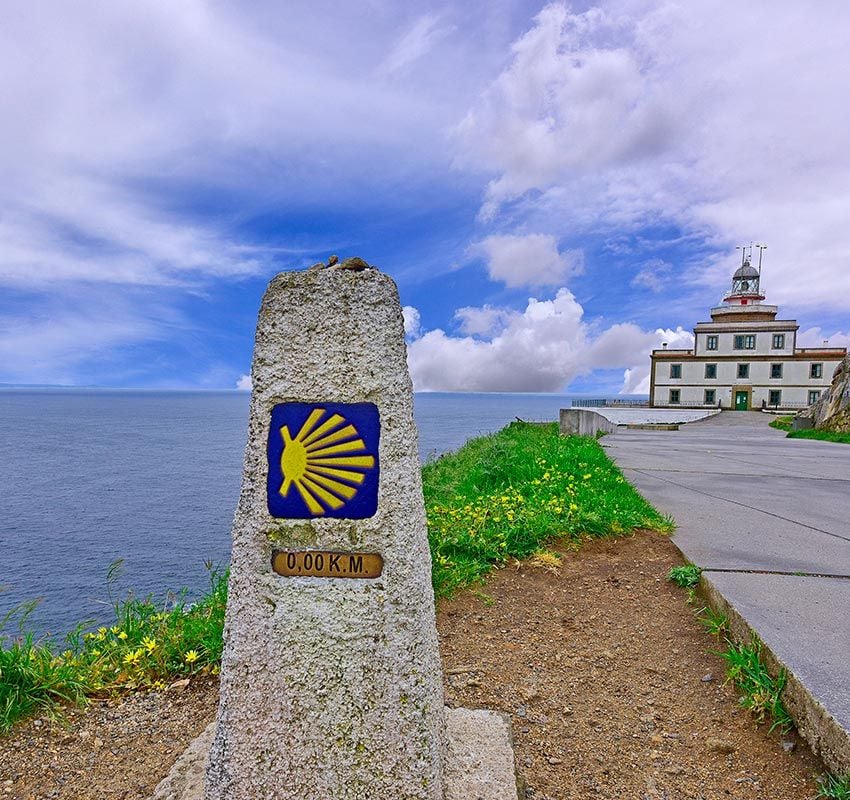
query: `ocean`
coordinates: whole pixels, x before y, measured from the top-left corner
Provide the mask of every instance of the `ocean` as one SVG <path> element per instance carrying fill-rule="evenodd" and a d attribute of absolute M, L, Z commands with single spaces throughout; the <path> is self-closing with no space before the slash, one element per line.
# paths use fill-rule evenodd
<path fill-rule="evenodd" d="M 0 389 L 0 619 L 23 602 L 38 600 L 26 623 L 26 629 L 60 638 L 80 622 L 98 623 L 111 619 L 111 603 L 132 589 L 138 595 L 164 599 L 168 592 L 186 587 L 190 598 L 208 586 L 207 564 L 226 566 L 229 556 L 231 523 L 239 492 L 249 401 L 248 393 L 64 389 Z M 497 430 L 515 418 L 554 421 L 570 397 L 538 394 L 459 394 L 427 393 L 414 396 L 422 460 L 459 447 L 470 437 Z M 117 560 L 123 560 L 119 576 L 107 586 L 107 570 Z M 18 622 L 7 621 L 3 634 L 15 635 Z"/>

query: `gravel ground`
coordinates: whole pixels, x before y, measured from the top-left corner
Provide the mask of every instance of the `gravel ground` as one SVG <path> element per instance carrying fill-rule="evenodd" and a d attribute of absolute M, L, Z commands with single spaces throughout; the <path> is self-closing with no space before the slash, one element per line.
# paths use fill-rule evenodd
<path fill-rule="evenodd" d="M 817 791 L 812 777 L 824 768 L 796 736 L 771 735 L 738 706 L 734 690 L 722 683 L 723 662 L 709 651 L 717 646 L 696 621 L 681 592 L 663 579 L 669 567 L 681 561 L 667 538 L 647 533 L 637 537 L 590 543 L 578 552 L 566 551 L 558 573 L 525 564 L 503 568 L 481 590 L 465 592 L 439 606 L 438 619 L 449 705 L 500 709 L 512 715 L 517 764 L 527 797 L 536 800 L 582 800 L 586 798 L 653 800 L 760 798 L 767 800 L 810 800 Z M 213 717 L 217 698 L 216 682 L 207 678 L 183 687 L 69 711 L 64 727 L 45 719 L 29 720 L 0 741 L 0 799 L 63 798 L 78 800 L 147 798 L 179 754 Z"/>

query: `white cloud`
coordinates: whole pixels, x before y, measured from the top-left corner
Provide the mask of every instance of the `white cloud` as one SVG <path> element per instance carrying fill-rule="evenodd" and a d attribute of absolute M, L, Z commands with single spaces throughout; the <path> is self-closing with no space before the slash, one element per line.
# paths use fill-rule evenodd
<path fill-rule="evenodd" d="M 417 19 L 401 38 L 394 45 L 379 69 L 383 74 L 390 75 L 401 70 L 429 53 L 438 41 L 450 32 L 451 28 L 440 24 L 441 20 L 440 15 L 426 14 Z"/>
<path fill-rule="evenodd" d="M 402 308 L 403 321 L 405 336 L 414 338 L 419 336 L 421 320 L 420 313 L 415 307 L 407 305 Z"/>
<path fill-rule="evenodd" d="M 673 271 L 673 265 L 660 259 L 653 259 L 644 264 L 640 270 L 631 280 L 630 285 L 637 287 L 642 287 L 647 288 L 656 293 L 661 291 L 665 288 L 669 288 L 669 280 Z"/>
<path fill-rule="evenodd" d="M 248 391 L 252 391 L 252 382 L 250 374 L 241 374 L 236 383 L 236 389 L 241 390 Z"/>
<path fill-rule="evenodd" d="M 423 56 L 451 29 L 434 14 L 420 17 L 391 50 L 399 26 L 396 9 L 385 9 L 374 29 L 358 10 L 292 2 L 281 12 L 255 3 L 251 13 L 226 2 L 150 0 L 141 4 L 81 2 L 72 4 L 23 4 L 0 27 L 0 106 L 6 110 L 0 130 L 0 208 L 0 284 L 41 286 L 45 281 L 97 280 L 158 285 L 272 272 L 271 259 L 286 252 L 299 260 L 312 248 L 265 241 L 259 245 L 237 227 L 254 212 L 262 214 L 293 201 L 328 203 L 330 186 L 335 199 L 369 175 L 372 186 L 412 173 L 411 166 L 445 161 L 441 128 L 460 111 L 454 97 L 468 78 L 443 83 L 439 98 L 416 88 L 433 80 L 427 73 L 416 83 L 397 87 L 375 78 L 387 50 L 395 71 Z M 441 76 L 459 57 L 459 41 L 434 73 Z"/>
<path fill-rule="evenodd" d="M 680 326 L 675 329 L 658 329 L 654 332 L 652 345 L 647 351 L 647 357 L 624 371 L 624 382 L 620 393 L 627 394 L 639 394 L 648 395 L 650 390 L 650 366 L 649 353 L 652 349 L 656 349 L 666 343 L 670 349 L 691 349 L 694 344 L 694 337 L 691 331 L 685 330 Z"/>
<path fill-rule="evenodd" d="M 820 327 L 813 327 L 799 332 L 797 338 L 797 347 L 811 348 L 824 346 L 824 342 L 829 347 L 842 347 L 850 349 L 850 332 L 835 331 L 829 333 Z"/>
<path fill-rule="evenodd" d="M 473 245 L 471 251 L 483 253 L 487 260 L 488 273 L 492 280 L 503 282 L 509 288 L 552 286 L 563 285 L 567 278 L 580 272 L 583 265 L 582 251 L 559 252 L 557 238 L 546 234 L 528 234 L 523 235 L 492 235 Z"/>
<path fill-rule="evenodd" d="M 457 310 L 454 316 L 462 333 L 472 336 L 490 336 L 502 329 L 510 320 L 513 314 L 510 310 L 485 304 L 481 307 L 464 307 Z"/>
<path fill-rule="evenodd" d="M 569 290 L 561 287 L 552 300 L 529 299 L 524 312 L 486 307 L 479 309 L 482 322 L 475 333 L 488 332 L 489 339 L 447 335 L 441 328 L 427 332 L 408 346 L 408 360 L 416 389 L 426 391 L 560 391 L 576 377 L 598 369 L 628 368 L 623 390 L 636 391 L 633 387 L 641 382 L 641 374 L 649 371 L 649 351 L 663 342 L 693 341 L 690 334 L 681 330 L 647 332 L 632 324 L 616 324 L 600 332 L 583 320 L 583 309 Z M 457 313 L 463 319 L 478 322 L 474 309 L 466 308 Z M 499 329 L 487 328 L 486 322 L 498 317 Z"/>
<path fill-rule="evenodd" d="M 735 244 L 758 238 L 771 244 L 764 280 L 771 299 L 779 303 L 847 311 L 845 298 L 850 295 L 850 228 L 846 224 L 850 200 L 850 167 L 846 94 L 842 81 L 850 39 L 844 3 L 824 2 L 815 14 L 805 4 L 756 2 L 719 7 L 711 0 L 693 0 L 685 4 L 660 0 L 609 0 L 603 7 L 573 14 L 561 3 L 549 3 L 514 45 L 510 64 L 473 105 L 455 132 L 458 165 L 492 175 L 481 211 L 486 220 L 508 208 L 512 221 L 563 235 L 631 230 L 655 224 L 672 225 L 729 254 Z M 728 281 L 729 263 L 710 258 L 697 278 L 716 287 Z"/>

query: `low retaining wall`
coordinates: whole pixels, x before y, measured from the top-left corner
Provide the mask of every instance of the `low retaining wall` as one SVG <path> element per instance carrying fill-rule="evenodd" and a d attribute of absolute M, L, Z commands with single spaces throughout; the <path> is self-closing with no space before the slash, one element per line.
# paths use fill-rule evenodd
<path fill-rule="evenodd" d="M 560 409 L 560 435 L 596 436 L 598 432 L 611 433 L 616 429 L 616 425 L 595 411 L 577 408 Z"/>

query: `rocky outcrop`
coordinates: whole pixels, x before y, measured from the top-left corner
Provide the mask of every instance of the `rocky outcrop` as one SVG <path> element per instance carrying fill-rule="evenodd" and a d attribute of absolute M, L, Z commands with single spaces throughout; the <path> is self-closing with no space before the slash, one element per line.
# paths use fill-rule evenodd
<path fill-rule="evenodd" d="M 822 396 L 819 401 L 798 415 L 804 419 L 811 419 L 815 428 L 840 432 L 850 432 L 850 354 L 838 366 L 834 373 L 831 386 Z"/>

